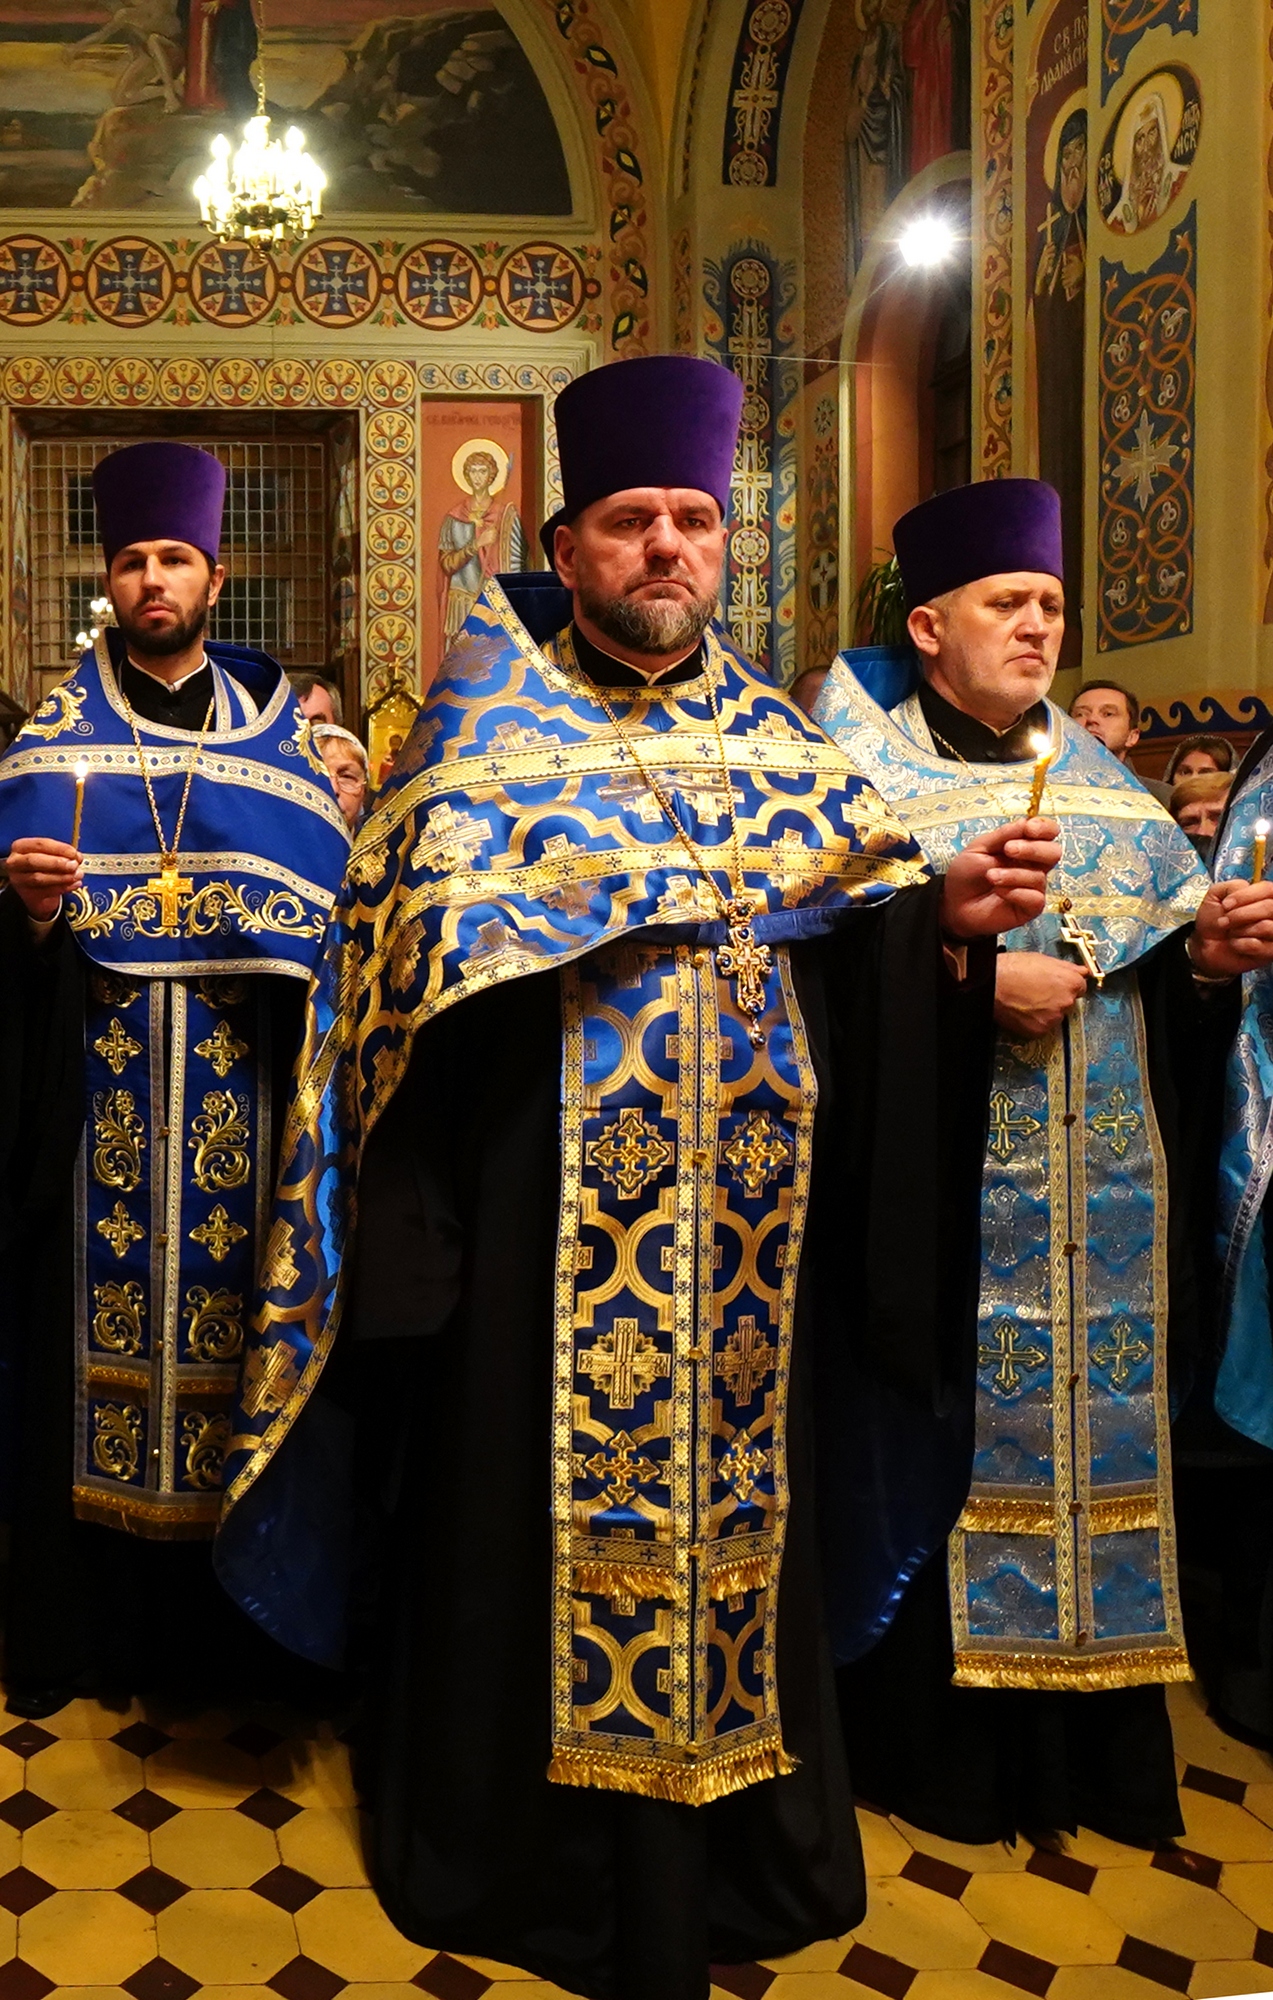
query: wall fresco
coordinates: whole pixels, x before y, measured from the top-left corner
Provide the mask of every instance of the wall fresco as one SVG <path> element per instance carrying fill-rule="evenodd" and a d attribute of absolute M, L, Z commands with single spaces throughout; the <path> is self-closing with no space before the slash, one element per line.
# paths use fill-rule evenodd
<path fill-rule="evenodd" d="M 1125 71 L 1128 58 L 1136 45 L 1151 28 L 1167 25 L 1175 32 L 1197 33 L 1198 24 L 1198 0 L 1101 0 L 1102 57 L 1101 62 L 1101 98 L 1102 104 Z"/>
<path fill-rule="evenodd" d="M 745 15 L 734 57 L 724 143 L 722 177 L 725 184 L 747 189 L 776 184 L 782 102 L 803 0 L 757 0 Z"/>
<path fill-rule="evenodd" d="M 978 129 L 981 189 L 975 226 L 974 311 L 981 330 L 979 348 L 974 346 L 974 379 L 980 382 L 979 436 L 979 477 L 1007 477 L 1012 467 L 1013 407 L 1012 253 L 1013 215 L 1013 75 L 1014 19 L 1012 0 L 994 0 L 983 9 L 979 66 Z"/>

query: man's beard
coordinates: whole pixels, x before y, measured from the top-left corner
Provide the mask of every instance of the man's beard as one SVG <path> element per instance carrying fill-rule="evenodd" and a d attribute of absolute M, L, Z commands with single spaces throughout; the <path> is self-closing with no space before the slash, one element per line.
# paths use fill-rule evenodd
<path fill-rule="evenodd" d="M 209 608 L 206 591 L 203 600 L 184 620 L 179 617 L 167 632 L 157 633 L 116 611 L 117 623 L 131 652 L 154 658 L 165 658 L 182 652 L 198 639 L 206 627 Z"/>
<path fill-rule="evenodd" d="M 715 600 L 692 594 L 688 600 L 681 597 L 638 601 L 628 594 L 613 598 L 600 595 L 580 582 L 578 590 L 580 608 L 591 623 L 612 640 L 639 654 L 656 657 L 691 651 L 701 638 L 714 613 Z M 645 583 L 669 581 L 663 577 L 647 577 L 636 588 Z"/>

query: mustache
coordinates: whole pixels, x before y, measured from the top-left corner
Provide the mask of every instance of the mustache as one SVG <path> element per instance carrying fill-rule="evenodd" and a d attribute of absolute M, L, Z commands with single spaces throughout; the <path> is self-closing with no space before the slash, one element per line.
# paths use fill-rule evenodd
<path fill-rule="evenodd" d="M 678 565 L 671 565 L 661 568 L 647 569 L 643 574 L 632 581 L 625 587 L 625 594 L 630 594 L 649 584 L 665 582 L 677 583 L 697 595 L 696 588 L 692 578 Z"/>

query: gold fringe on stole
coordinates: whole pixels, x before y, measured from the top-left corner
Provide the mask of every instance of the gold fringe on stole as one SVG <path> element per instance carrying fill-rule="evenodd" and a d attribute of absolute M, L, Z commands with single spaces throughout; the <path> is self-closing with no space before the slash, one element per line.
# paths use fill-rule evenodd
<path fill-rule="evenodd" d="M 961 1650 L 956 1653 L 953 1685 L 976 1688 L 1091 1692 L 1151 1684 L 1183 1682 L 1194 1679 L 1185 1649 L 1174 1646 L 1157 1649 L 1128 1649 L 1081 1658 L 1073 1655 L 1015 1654 L 983 1654 Z"/>
<path fill-rule="evenodd" d="M 967 1500 L 956 1529 L 971 1533 L 981 1533 L 1054 1535 L 1066 1519 L 1066 1509 L 1051 1499 L 1037 1499 L 1014 1496 L 974 1495 Z M 1156 1491 L 1141 1494 L 1092 1498 L 1086 1505 L 1088 1532 L 1095 1534 L 1157 1528 L 1160 1524 L 1160 1508 Z"/>
<path fill-rule="evenodd" d="M 793 1773 L 800 1763 L 779 1744 L 742 1746 L 705 1760 L 661 1763 L 648 1756 L 630 1760 L 603 1752 L 570 1747 L 558 1748 L 548 1766 L 548 1782 L 624 1792 L 694 1806 L 704 1805 L 768 1779 Z"/>
<path fill-rule="evenodd" d="M 721 1601 L 768 1587 L 771 1571 L 771 1556 L 763 1554 L 743 1558 L 739 1561 L 710 1569 L 708 1580 L 708 1594 L 711 1601 Z"/>
<path fill-rule="evenodd" d="M 683 1588 L 666 1570 L 655 1567 L 598 1560 L 584 1560 L 575 1563 L 573 1574 L 574 1589 L 581 1595 L 612 1598 L 625 1596 L 640 1601 L 657 1600 L 680 1605 L 684 1600 Z"/>

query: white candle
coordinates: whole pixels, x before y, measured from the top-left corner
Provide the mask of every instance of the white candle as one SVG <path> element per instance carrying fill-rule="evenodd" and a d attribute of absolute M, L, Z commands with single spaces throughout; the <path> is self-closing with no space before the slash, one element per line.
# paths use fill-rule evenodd
<path fill-rule="evenodd" d="M 74 812 L 71 845 L 77 849 L 79 845 L 85 786 L 90 767 L 86 759 L 81 759 L 74 765 L 74 774 L 76 783 Z"/>
<path fill-rule="evenodd" d="M 1047 773 L 1056 753 L 1049 738 L 1040 731 L 1031 737 L 1031 744 L 1036 760 L 1026 818 L 1033 821 L 1039 815 Z"/>
<path fill-rule="evenodd" d="M 1264 880 L 1267 850 L 1267 839 L 1270 829 L 1270 822 L 1263 819 L 1255 821 L 1252 855 L 1251 879 L 1255 884 Z"/>

